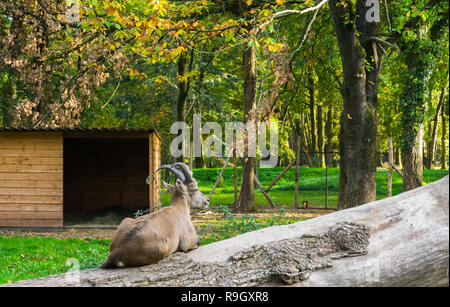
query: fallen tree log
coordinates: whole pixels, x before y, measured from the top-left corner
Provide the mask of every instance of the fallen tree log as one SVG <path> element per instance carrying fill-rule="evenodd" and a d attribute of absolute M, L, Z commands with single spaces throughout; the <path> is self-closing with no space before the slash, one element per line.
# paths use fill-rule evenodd
<path fill-rule="evenodd" d="M 156 264 L 143 267 L 109 270 L 91 269 L 73 273 L 57 275 L 14 283 L 6 286 L 256 286 L 260 285 L 271 286 L 285 285 L 298 286 L 448 286 L 449 236 L 449 176 L 438 181 L 393 197 L 290 225 L 270 227 L 204 246 L 188 253 L 176 253 Z"/>

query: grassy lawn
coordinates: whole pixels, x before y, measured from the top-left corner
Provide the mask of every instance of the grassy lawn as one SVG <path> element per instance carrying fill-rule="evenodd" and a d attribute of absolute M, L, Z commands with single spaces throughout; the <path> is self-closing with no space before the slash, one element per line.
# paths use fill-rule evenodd
<path fill-rule="evenodd" d="M 66 263 L 70 259 L 78 259 L 80 269 L 95 268 L 107 258 L 109 239 L 79 239 L 71 238 L 59 239 L 33 234 L 25 236 L 17 234 L 0 235 L 0 284 L 66 272 L 71 266 Z M 294 169 L 290 170 L 269 193 L 273 200 L 281 208 L 271 211 L 265 215 L 236 215 L 228 213 L 234 201 L 233 178 L 233 169 L 227 169 L 222 183 L 216 190 L 211 200 L 211 206 L 216 214 L 211 218 L 195 222 L 203 245 L 222 240 L 250 231 L 274 225 L 281 225 L 288 224 L 303 220 L 313 216 L 288 215 L 286 210 L 291 210 L 294 199 Z M 307 200 L 315 207 L 323 207 L 325 196 L 325 169 L 310 169 L 302 167 L 300 171 L 300 201 Z M 195 176 L 198 180 L 201 190 L 206 194 L 210 192 L 220 170 L 209 170 L 200 169 L 194 170 Z M 336 207 L 339 173 L 338 169 L 329 169 L 329 207 Z M 377 173 L 377 200 L 386 197 L 387 176 L 388 172 L 380 169 Z M 259 169 L 259 179 L 266 188 L 276 176 L 281 172 L 281 168 Z M 424 170 L 424 184 L 430 183 L 448 175 L 448 171 L 434 170 Z M 394 173 L 393 182 L 393 195 L 401 193 L 402 189 L 401 177 Z M 267 202 L 262 194 L 256 190 L 255 199 L 260 210 L 267 209 Z M 171 196 L 163 193 L 163 203 L 167 205 Z"/>
<path fill-rule="evenodd" d="M 299 172 L 300 176 L 299 192 L 299 201 L 307 200 L 312 207 L 325 207 L 325 200 L 326 182 L 325 178 L 326 170 L 321 168 L 313 168 L 301 167 Z M 295 168 L 291 168 L 277 183 L 271 190 L 269 194 L 276 205 L 285 206 L 292 206 L 294 202 L 295 180 Z M 224 174 L 222 182 L 215 191 L 212 197 L 211 202 L 211 207 L 232 206 L 234 202 L 234 182 L 232 169 L 227 169 Z M 221 169 L 194 169 L 194 176 L 198 181 L 201 191 L 207 196 L 211 190 Z M 328 208 L 336 208 L 338 196 L 339 178 L 339 169 L 335 168 L 328 169 Z M 387 187 L 388 171 L 380 168 L 377 172 L 377 199 L 381 199 L 387 197 Z M 258 170 L 258 177 L 263 186 L 267 187 L 272 181 L 284 168 L 267 168 Z M 449 170 L 432 170 L 424 169 L 423 182 L 426 184 L 436 181 L 449 174 Z M 393 196 L 402 192 L 402 180 L 400 176 L 394 172 L 393 179 Z M 255 201 L 258 206 L 267 206 L 268 202 L 258 188 L 255 192 Z M 163 204 L 169 204 L 170 200 L 170 195 L 162 194 Z M 241 179 L 238 175 L 238 184 Z M 238 174 L 242 173 L 239 168 Z"/>
<path fill-rule="evenodd" d="M 70 259 L 78 259 L 80 269 L 92 268 L 97 266 L 104 261 L 109 249 L 109 240 L 77 239 L 71 238 L 63 240 L 44 237 L 29 237 L 14 236 L 10 237 L 0 237 L 0 284 L 5 283 L 51 275 L 66 272 L 71 266 Z"/>
<path fill-rule="evenodd" d="M 289 217 L 284 214 L 284 209 L 282 208 L 277 213 L 273 213 L 271 217 L 260 217 L 252 215 L 237 216 L 229 213 L 225 208 L 224 217 L 210 222 L 198 225 L 197 227 L 200 238 L 200 245 L 203 245 L 230 238 L 240 234 L 276 225 L 284 225 L 293 223 L 304 220 L 306 218 L 298 217 Z"/>
<path fill-rule="evenodd" d="M 41 277 L 67 272 L 76 261 L 81 270 L 98 267 L 107 258 L 110 240 L 106 239 L 77 239 L 73 238 L 58 239 L 34 235 L 32 236 L 0 236 L 0 284 Z M 230 238 L 239 234 L 274 225 L 283 225 L 298 222 L 304 218 L 292 218 L 284 215 L 282 208 L 278 213 L 266 218 L 259 218 L 251 215 L 235 216 L 224 212 L 219 216 L 198 225 L 198 232 L 201 239 L 200 244 L 203 245 Z"/>

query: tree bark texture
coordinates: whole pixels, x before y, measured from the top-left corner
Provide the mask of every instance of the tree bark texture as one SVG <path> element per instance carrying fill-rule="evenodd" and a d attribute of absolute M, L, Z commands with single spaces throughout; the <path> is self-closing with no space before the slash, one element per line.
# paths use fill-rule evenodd
<path fill-rule="evenodd" d="M 413 148 L 409 150 L 402 151 L 403 181 L 403 191 L 407 191 L 421 186 L 423 179 L 423 128 L 421 127 L 416 134 L 416 137 Z"/>
<path fill-rule="evenodd" d="M 447 85 L 446 87 L 442 89 L 439 100 L 439 102 L 436 108 L 436 112 L 433 118 L 433 124 L 432 129 L 430 129 L 429 133 L 431 137 L 428 144 L 427 145 L 427 157 L 426 161 L 427 163 L 426 167 L 429 169 L 434 169 L 435 164 L 437 139 L 438 126 L 440 114 L 445 99 L 445 95 L 447 90 Z"/>
<path fill-rule="evenodd" d="M 323 152 L 325 151 L 324 131 L 323 118 L 323 110 L 321 105 L 317 105 L 317 122 L 318 138 L 319 162 L 318 166 L 322 168 L 326 167 L 325 166 L 325 156 Z"/>
<path fill-rule="evenodd" d="M 436 182 L 396 196 L 290 225 L 274 226 L 243 234 L 230 239 L 203 246 L 187 253 L 178 252 L 155 264 L 137 268 L 114 269 L 110 270 L 92 269 L 81 271 L 78 279 L 68 278 L 67 273 L 9 284 L 4 286 L 223 286 L 383 286 L 448 286 L 449 236 L 449 176 Z"/>
<path fill-rule="evenodd" d="M 423 42 L 423 39 L 417 39 L 410 41 L 400 43 L 408 69 L 407 78 L 400 102 L 401 116 L 401 124 L 403 132 L 402 139 L 402 151 L 403 179 L 403 190 L 406 191 L 416 188 L 422 185 L 423 169 L 423 134 L 426 103 L 428 100 L 428 81 L 434 66 L 426 55 L 432 53 L 432 48 Z"/>
<path fill-rule="evenodd" d="M 316 127 L 315 98 L 315 84 L 314 79 L 311 72 L 308 77 L 308 87 L 309 97 L 310 119 L 310 126 L 311 144 L 310 148 L 311 156 L 312 161 L 313 159 L 313 164 L 316 164 L 315 158 L 317 154 L 316 155 L 317 149 L 317 144 L 316 139 L 317 141 L 316 132 Z"/>
<path fill-rule="evenodd" d="M 252 46 L 246 45 L 243 48 L 243 61 L 244 83 L 244 124 L 253 124 L 255 128 L 257 121 L 256 102 L 257 73 L 256 71 L 256 48 L 254 43 Z M 239 199 L 237 204 L 233 210 L 235 212 L 251 212 L 256 210 L 254 199 L 254 184 L 256 161 L 256 157 L 249 157 L 249 142 L 248 133 L 245 131 L 244 152 L 242 171 L 242 179 Z"/>
<path fill-rule="evenodd" d="M 333 154 L 329 153 L 333 151 L 332 140 L 333 135 L 332 131 L 333 125 L 332 110 L 332 106 L 329 106 L 328 110 L 326 114 L 325 132 L 326 138 L 325 152 L 327 152 L 327 154 L 325 154 L 326 164 L 331 167 L 333 160 Z"/>
<path fill-rule="evenodd" d="M 364 1 L 358 0 L 355 8 L 351 1 L 345 1 L 329 0 L 330 13 L 333 21 L 340 52 L 343 71 L 343 80 L 341 91 L 344 103 L 344 108 L 341 116 L 340 143 L 340 181 L 338 203 L 338 209 L 344 209 L 360 205 L 376 199 L 377 129 L 377 119 L 376 112 L 379 75 L 384 54 L 374 41 L 370 41 L 370 37 L 379 35 L 378 24 L 374 23 L 368 23 L 365 18 L 367 8 Z M 357 21 L 354 23 L 348 23 L 345 18 Z"/>

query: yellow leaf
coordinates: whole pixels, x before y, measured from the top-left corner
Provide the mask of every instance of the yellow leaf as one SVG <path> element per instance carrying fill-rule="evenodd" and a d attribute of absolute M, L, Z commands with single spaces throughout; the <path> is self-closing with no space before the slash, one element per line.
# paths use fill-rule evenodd
<path fill-rule="evenodd" d="M 117 17 L 118 16 L 118 12 L 114 7 L 110 6 L 109 5 L 108 11 L 108 15 L 111 16 Z"/>
<path fill-rule="evenodd" d="M 252 3 L 252 0 L 246 0 L 246 3 L 249 7 Z"/>

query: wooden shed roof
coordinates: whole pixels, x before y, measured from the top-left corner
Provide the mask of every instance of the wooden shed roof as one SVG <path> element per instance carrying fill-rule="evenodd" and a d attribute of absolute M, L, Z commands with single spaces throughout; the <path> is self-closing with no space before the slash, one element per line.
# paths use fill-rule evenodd
<path fill-rule="evenodd" d="M 106 136 L 113 137 L 116 135 L 120 135 L 124 137 L 147 137 L 149 133 L 153 133 L 160 137 L 156 129 L 152 128 L 146 129 L 124 128 L 82 128 L 78 127 L 74 128 L 24 128 L 0 127 L 0 132 L 45 132 L 63 132 L 65 137 L 73 137 L 86 136 L 97 137 Z"/>
<path fill-rule="evenodd" d="M 4 127 L 0 127 L 0 131 L 29 131 L 27 132 L 34 131 L 57 131 L 61 132 L 72 131 L 83 131 L 106 132 L 153 132 L 157 130 L 153 128 L 146 129 L 124 128 L 82 128 L 78 127 L 74 128 L 20 128 Z"/>

